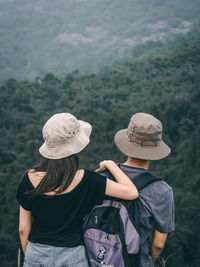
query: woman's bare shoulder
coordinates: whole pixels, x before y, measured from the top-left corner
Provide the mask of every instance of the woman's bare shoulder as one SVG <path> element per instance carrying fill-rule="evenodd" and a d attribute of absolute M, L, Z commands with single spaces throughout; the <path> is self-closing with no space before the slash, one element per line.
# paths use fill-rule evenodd
<path fill-rule="evenodd" d="M 43 178 L 45 174 L 45 172 L 40 172 L 33 170 L 35 169 L 30 169 L 28 172 L 28 176 L 30 181 L 34 187 L 38 187 L 37 186 Z"/>
<path fill-rule="evenodd" d="M 29 170 L 28 175 L 30 181 L 35 188 L 37 187 L 37 186 L 43 178 L 45 176 L 46 172 L 36 171 L 34 169 L 30 169 L 32 170 Z M 71 183 L 61 194 L 70 192 L 71 191 L 82 181 L 84 175 L 84 171 L 85 170 L 81 169 L 77 171 Z M 56 191 L 55 189 L 55 191 L 44 193 L 50 195 L 54 195 Z"/>

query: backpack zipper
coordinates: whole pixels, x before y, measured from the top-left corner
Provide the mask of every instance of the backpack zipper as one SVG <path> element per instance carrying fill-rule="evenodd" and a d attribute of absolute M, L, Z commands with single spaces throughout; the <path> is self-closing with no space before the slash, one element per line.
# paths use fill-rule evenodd
<path fill-rule="evenodd" d="M 98 216 L 94 216 L 95 224 L 98 224 Z"/>

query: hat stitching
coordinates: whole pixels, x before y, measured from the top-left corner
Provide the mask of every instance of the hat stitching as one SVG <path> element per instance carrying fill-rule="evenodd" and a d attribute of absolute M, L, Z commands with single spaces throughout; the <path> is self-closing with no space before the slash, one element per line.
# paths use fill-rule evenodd
<path fill-rule="evenodd" d="M 130 142 L 132 142 L 138 144 L 142 146 L 157 146 L 159 145 L 159 141 L 161 141 L 161 133 L 160 131 L 156 133 L 152 133 L 146 134 L 136 130 L 134 126 L 130 126 L 127 130 L 127 134 Z M 149 139 L 144 140 L 145 137 Z M 155 134 L 158 134 L 156 137 Z M 130 132 L 131 131 L 133 132 Z"/>

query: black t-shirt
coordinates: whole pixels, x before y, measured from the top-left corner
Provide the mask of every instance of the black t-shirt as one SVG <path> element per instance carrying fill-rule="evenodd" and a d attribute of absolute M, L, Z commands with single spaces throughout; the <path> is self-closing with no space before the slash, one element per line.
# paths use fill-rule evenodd
<path fill-rule="evenodd" d="M 29 236 L 29 241 L 37 243 L 61 247 L 70 247 L 77 246 L 82 244 L 82 233 L 84 216 L 90 212 L 94 205 L 101 204 L 104 199 L 106 184 L 106 178 L 94 172 L 85 169 L 84 175 L 80 183 L 71 191 L 64 194 L 51 196 L 43 195 L 35 196 L 37 197 L 31 199 L 25 192 L 30 192 L 34 188 L 28 176 L 28 173 L 25 174 L 18 188 L 17 195 L 17 199 L 22 207 L 32 213 L 32 219 L 33 217 L 31 232 Z"/>

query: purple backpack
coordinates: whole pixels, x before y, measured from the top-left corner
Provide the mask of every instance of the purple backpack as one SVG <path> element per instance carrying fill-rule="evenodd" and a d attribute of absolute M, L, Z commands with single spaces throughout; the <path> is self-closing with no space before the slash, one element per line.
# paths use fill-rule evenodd
<path fill-rule="evenodd" d="M 137 207 L 138 199 L 133 201 L 129 201 L 111 198 L 107 198 L 101 205 L 96 205 L 86 217 L 84 227 L 84 243 L 90 267 L 133 267 L 138 266 L 139 258 L 139 246 L 140 242 L 139 223 L 139 211 Z M 148 185 L 161 179 L 156 177 L 149 172 L 145 172 L 131 179 L 134 183 L 138 190 L 143 188 Z M 110 173 L 106 172 L 108 177 L 114 180 Z"/>

